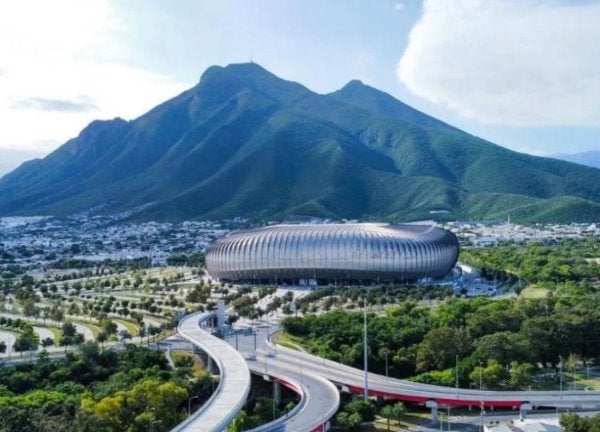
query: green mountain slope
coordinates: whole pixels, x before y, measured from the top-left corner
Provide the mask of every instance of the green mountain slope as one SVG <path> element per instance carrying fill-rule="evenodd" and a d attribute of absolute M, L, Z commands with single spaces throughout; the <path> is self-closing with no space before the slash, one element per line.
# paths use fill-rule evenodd
<path fill-rule="evenodd" d="M 600 170 L 561 161 L 530 156 L 513 152 L 465 133 L 416 110 L 375 89 L 354 80 L 337 92 L 321 96 L 296 83 L 283 80 L 253 63 L 209 68 L 195 87 L 162 104 L 132 122 L 120 119 L 93 122 L 76 137 L 42 160 L 32 160 L 0 179 L 0 215 L 50 214 L 65 215 L 94 208 L 105 213 L 144 207 L 135 218 L 173 219 L 245 217 L 271 219 L 294 215 L 401 220 L 428 218 L 442 210 L 446 217 L 477 219 L 510 218 L 525 221 L 598 221 L 600 202 Z"/>

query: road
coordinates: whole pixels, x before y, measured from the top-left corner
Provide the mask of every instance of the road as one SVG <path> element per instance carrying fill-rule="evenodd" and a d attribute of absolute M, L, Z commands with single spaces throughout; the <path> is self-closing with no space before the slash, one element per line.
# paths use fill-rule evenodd
<path fill-rule="evenodd" d="M 528 403 L 534 406 L 543 406 L 571 408 L 600 408 L 600 391 L 498 391 L 459 389 L 411 382 L 369 373 L 368 383 L 370 395 L 412 402 L 425 403 L 429 401 L 436 401 L 439 405 L 462 406 L 479 406 L 482 401 L 485 407 L 520 407 L 523 403 Z M 314 356 L 310 354 L 283 347 L 277 345 L 277 357 L 283 362 L 300 367 L 310 368 L 312 372 L 325 377 L 335 383 L 345 386 L 350 392 L 364 394 L 364 371 Z"/>
<path fill-rule="evenodd" d="M 339 406 L 340 400 L 339 393 L 336 387 L 328 380 L 307 370 L 295 368 L 279 360 L 276 354 L 265 351 L 257 353 L 256 359 L 247 362 L 250 369 L 253 373 L 267 375 L 274 378 L 283 385 L 293 390 L 301 396 L 302 406 L 298 412 L 293 412 L 282 419 L 282 422 L 272 427 L 265 427 L 256 429 L 262 431 L 321 431 L 330 418 L 334 416 Z"/>
<path fill-rule="evenodd" d="M 15 344 L 16 337 L 14 334 L 4 331 L 0 331 L 0 340 L 5 342 L 6 346 L 6 350 L 4 354 L 0 354 L 0 359 L 3 355 L 7 356 L 11 354 L 12 353 L 14 342 Z"/>
<path fill-rule="evenodd" d="M 256 322 L 252 325 L 255 333 L 246 335 L 241 334 L 228 336 L 226 340 L 235 348 L 249 357 L 252 353 L 256 354 L 256 360 L 247 360 L 248 366 L 253 373 L 260 375 L 266 375 L 277 378 L 280 382 L 298 393 L 304 401 L 302 410 L 283 418 L 281 423 L 271 427 L 257 428 L 261 431 L 315 431 L 322 430 L 322 426 L 334 415 L 339 406 L 339 393 L 334 385 L 326 379 L 310 372 L 309 368 L 294 367 L 279 359 L 277 352 L 271 350 L 268 341 L 269 335 L 279 328 L 275 325 L 263 324 Z M 243 322 L 244 327 L 250 323 Z"/>
<path fill-rule="evenodd" d="M 208 354 L 216 364 L 220 371 L 221 379 L 214 393 L 208 401 L 187 419 L 171 431 L 175 432 L 223 431 L 242 408 L 246 402 L 247 396 L 250 390 L 250 372 L 242 355 L 224 341 L 211 335 L 208 331 L 202 329 L 199 325 L 211 317 L 212 313 L 196 313 L 189 315 L 182 319 L 178 327 L 178 331 L 180 335 Z"/>

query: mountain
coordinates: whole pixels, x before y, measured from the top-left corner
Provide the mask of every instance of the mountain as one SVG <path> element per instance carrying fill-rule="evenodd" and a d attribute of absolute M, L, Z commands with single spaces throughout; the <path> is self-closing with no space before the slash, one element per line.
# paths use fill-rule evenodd
<path fill-rule="evenodd" d="M 8 149 L 0 148 L 0 178 L 5 174 L 11 171 L 22 162 L 30 159 L 36 157 L 43 155 L 43 152 L 39 151 L 29 150 L 20 150 Z"/>
<path fill-rule="evenodd" d="M 573 154 L 563 154 L 565 153 L 551 155 L 551 157 L 558 159 L 572 162 L 596 168 L 600 168 L 600 151 L 586 151 L 582 152 Z"/>
<path fill-rule="evenodd" d="M 170 220 L 195 219 L 219 219 L 238 216 L 260 219 L 281 219 L 288 215 L 307 215 L 323 217 L 400 220 L 431 218 L 431 212 L 450 218 L 487 219 L 511 219 L 523 221 L 597 221 L 600 214 L 600 170 L 566 162 L 516 153 L 470 135 L 410 107 L 387 94 L 354 80 L 335 93 L 320 95 L 297 83 L 282 80 L 254 63 L 208 68 L 197 85 L 134 120 L 94 121 L 79 134 L 44 159 L 27 162 L 0 180 L 0 215 L 51 214 L 60 216 L 93 208 L 97 211 L 114 212 L 137 208 L 134 218 Z"/>

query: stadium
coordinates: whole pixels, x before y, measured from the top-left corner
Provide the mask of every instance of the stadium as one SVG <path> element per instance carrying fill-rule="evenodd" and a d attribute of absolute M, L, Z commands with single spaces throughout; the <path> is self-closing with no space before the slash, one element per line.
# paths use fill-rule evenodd
<path fill-rule="evenodd" d="M 358 284 L 378 282 L 398 282 L 413 281 L 425 278 L 442 278 L 450 272 L 458 259 L 459 248 L 457 238 L 453 233 L 436 227 L 417 225 L 396 225 L 376 223 L 357 224 L 275 225 L 252 230 L 234 232 L 211 243 L 206 252 L 206 269 L 212 277 L 222 281 L 294 284 L 320 284 L 337 283 Z"/>

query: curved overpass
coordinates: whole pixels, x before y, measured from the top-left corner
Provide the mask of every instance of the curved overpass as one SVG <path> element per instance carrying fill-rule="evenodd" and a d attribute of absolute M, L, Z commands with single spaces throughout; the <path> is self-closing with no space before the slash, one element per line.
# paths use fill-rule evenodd
<path fill-rule="evenodd" d="M 180 335 L 205 352 L 214 360 L 220 371 L 221 378 L 218 386 L 209 400 L 192 415 L 173 429 L 172 432 L 181 432 L 210 431 L 219 432 L 224 430 L 245 404 L 250 388 L 250 372 L 243 357 L 225 341 L 213 336 L 208 332 L 200 328 L 200 323 L 206 321 L 212 317 L 211 312 L 189 314 L 179 323 L 178 330 Z"/>
<path fill-rule="evenodd" d="M 252 430 L 253 432 L 298 431 L 313 432 L 326 430 L 326 424 L 336 413 L 340 402 L 339 391 L 329 380 L 311 372 L 309 366 L 297 368 L 280 359 L 277 353 L 267 353 L 262 353 L 253 360 L 249 360 L 248 364 L 252 372 L 259 375 L 267 375 L 300 395 L 301 400 L 296 410 L 272 423 Z"/>
<path fill-rule="evenodd" d="M 600 408 L 600 391 L 496 391 L 463 389 L 416 383 L 369 373 L 368 383 L 369 387 L 368 392 L 370 396 L 377 396 L 411 402 L 426 403 L 432 401 L 438 404 L 460 406 L 511 407 L 519 407 L 524 404 L 536 406 L 550 406 L 578 408 Z M 283 347 L 277 346 L 278 356 L 281 361 L 292 367 L 305 367 L 339 385 L 346 387 L 350 392 L 364 394 L 364 374 L 363 370 L 344 365 L 308 354 Z"/>

